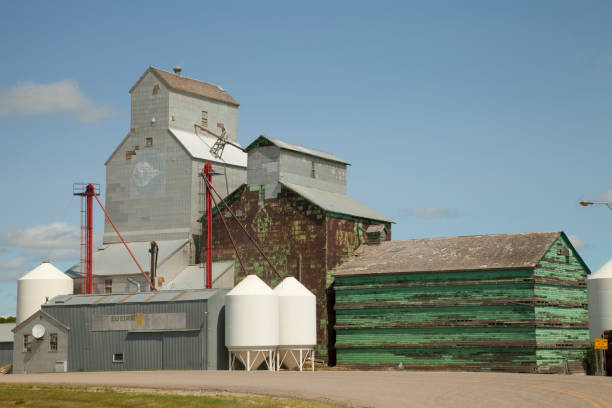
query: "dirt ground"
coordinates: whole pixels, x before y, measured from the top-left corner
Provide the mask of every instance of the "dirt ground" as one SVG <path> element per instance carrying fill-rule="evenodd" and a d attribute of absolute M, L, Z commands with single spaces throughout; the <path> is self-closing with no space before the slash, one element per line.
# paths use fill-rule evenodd
<path fill-rule="evenodd" d="M 334 403 L 346 407 L 429 407 L 441 408 L 462 407 L 490 407 L 503 408 L 552 407 L 556 408 L 571 407 L 612 408 L 612 377 L 596 377 L 581 375 L 552 375 L 492 373 L 388 371 L 384 372 L 338 371 L 297 372 L 189 371 L 148 371 L 144 372 L 125 371 L 121 372 L 96 372 L 0 375 L 0 383 L 44 384 L 62 384 L 160 390 L 193 393 L 228 393 L 251 394 L 291 397 Z"/>

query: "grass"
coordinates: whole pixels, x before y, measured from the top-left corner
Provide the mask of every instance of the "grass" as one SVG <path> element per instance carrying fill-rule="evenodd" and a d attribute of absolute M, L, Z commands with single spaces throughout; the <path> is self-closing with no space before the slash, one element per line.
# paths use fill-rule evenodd
<path fill-rule="evenodd" d="M 86 408 L 109 407 L 117 408 L 121 407 L 148 408 L 210 408 L 242 407 L 257 408 L 330 408 L 335 407 L 328 404 L 292 399 L 250 396 L 227 396 L 223 395 L 205 396 L 152 393 L 121 392 L 111 389 L 94 390 L 82 387 L 58 386 L 43 386 L 0 384 L 0 407 L 48 408 L 63 407 Z"/>

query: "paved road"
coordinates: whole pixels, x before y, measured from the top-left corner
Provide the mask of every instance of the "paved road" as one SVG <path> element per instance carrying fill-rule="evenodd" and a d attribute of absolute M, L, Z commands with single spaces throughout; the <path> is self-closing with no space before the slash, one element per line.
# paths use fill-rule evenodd
<path fill-rule="evenodd" d="M 530 407 L 579 408 L 612 408 L 612 378 L 577 375 L 551 375 L 491 373 L 423 372 L 366 372 L 348 371 L 284 372 L 276 373 L 261 371 L 254 372 L 200 371 L 156 371 L 132 372 L 103 372 L 0 375 L 0 383 L 62 384 L 138 388 L 183 391 L 196 393 L 221 392 L 255 394 L 301 398 L 329 402 L 348 407 L 426 407 L 445 408 L 465 407 L 526 408 Z"/>

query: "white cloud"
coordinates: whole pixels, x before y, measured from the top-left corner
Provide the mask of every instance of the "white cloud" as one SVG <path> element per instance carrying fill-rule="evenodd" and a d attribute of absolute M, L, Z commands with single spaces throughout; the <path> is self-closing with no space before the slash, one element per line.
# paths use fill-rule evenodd
<path fill-rule="evenodd" d="M 608 202 L 612 202 L 612 189 L 609 190 L 598 197 L 598 201 Z"/>
<path fill-rule="evenodd" d="M 27 261 L 25 257 L 19 257 L 8 259 L 9 260 L 0 259 L 0 282 L 14 281 L 21 275 L 23 274 L 23 268 Z"/>
<path fill-rule="evenodd" d="M 0 88 L 0 116 L 8 116 L 14 114 L 29 116 L 58 113 L 72 113 L 81 122 L 94 122 L 102 118 L 113 115 L 114 111 L 106 107 L 97 106 L 95 102 L 80 90 L 78 84 L 75 80 L 67 79 L 61 81 L 44 84 L 38 84 L 30 82 L 22 83 L 12 87 Z"/>
<path fill-rule="evenodd" d="M 26 229 L 15 229 L 6 231 L 0 234 L 0 242 L 7 246 L 26 248 L 65 248 L 78 247 L 80 243 L 80 228 L 61 222 L 56 222 L 49 225 L 38 226 Z"/>
<path fill-rule="evenodd" d="M 459 214 L 456 210 L 452 209 L 447 209 L 436 207 L 429 207 L 425 208 L 413 208 L 408 210 L 408 214 L 416 217 L 428 219 L 439 218 L 455 218 L 459 216 Z"/>
<path fill-rule="evenodd" d="M 568 238 L 573 246 L 577 249 L 583 249 L 587 247 L 588 245 L 579 237 L 575 235 L 568 235 Z"/>

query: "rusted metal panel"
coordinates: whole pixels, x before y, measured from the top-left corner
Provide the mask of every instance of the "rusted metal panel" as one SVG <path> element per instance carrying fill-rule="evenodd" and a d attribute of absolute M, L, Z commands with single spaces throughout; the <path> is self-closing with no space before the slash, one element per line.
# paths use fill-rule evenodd
<path fill-rule="evenodd" d="M 332 281 L 331 272 L 341 261 L 345 260 L 364 239 L 362 229 L 368 225 L 365 220 L 360 220 L 345 216 L 334 217 L 289 189 L 283 188 L 277 197 L 264 199 L 259 186 L 244 186 L 232 194 L 228 203 L 251 235 L 257 239 L 282 276 L 294 276 L 317 296 L 317 342 L 319 346 L 319 355 L 325 356 L 326 352 L 328 323 L 326 290 Z M 235 263 L 236 283 L 248 274 L 256 274 L 273 287 L 280 281 L 262 256 L 227 211 L 221 211 L 236 242 L 239 253 L 244 263 L 246 271 L 242 271 L 238 262 Z M 215 210 L 213 218 L 213 261 L 235 259 L 234 250 L 219 214 Z"/>

